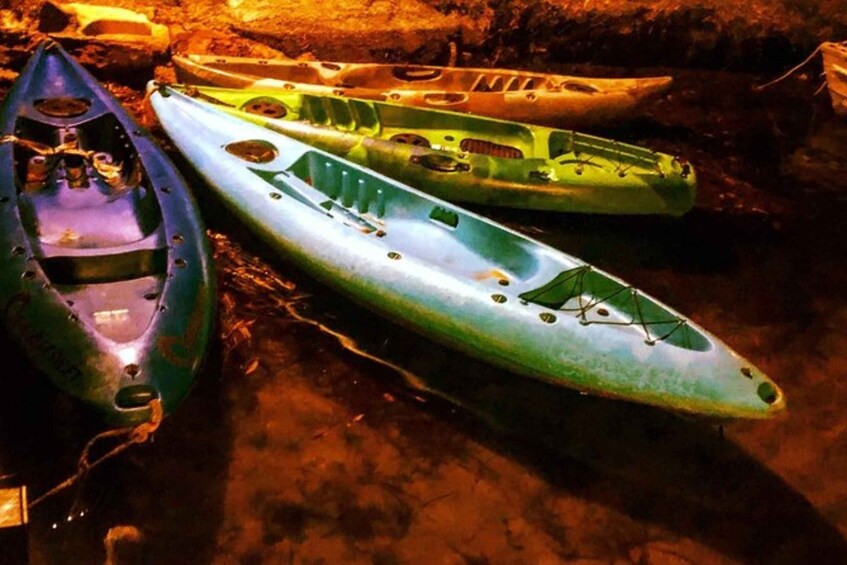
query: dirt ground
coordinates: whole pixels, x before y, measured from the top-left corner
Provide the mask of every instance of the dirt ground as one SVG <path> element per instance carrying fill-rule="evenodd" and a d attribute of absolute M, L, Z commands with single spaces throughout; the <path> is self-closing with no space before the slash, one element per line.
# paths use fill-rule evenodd
<path fill-rule="evenodd" d="M 806 57 L 822 39 L 845 39 L 846 17 L 836 2 L 730 2 L 705 0 L 694 3 L 627 1 L 322 3 L 317 25 L 314 4 L 303 2 L 175 0 L 145 7 L 131 0 L 113 0 L 169 27 L 172 50 L 264 56 L 447 62 L 450 41 L 457 45 L 457 64 L 504 65 L 556 72 L 617 76 L 668 73 L 677 78 L 672 92 L 632 119 L 594 132 L 688 158 L 699 174 L 697 207 L 680 219 L 599 217 L 478 208 L 479 212 L 620 276 L 705 326 L 776 379 L 788 396 L 788 415 L 766 422 L 710 422 L 579 394 L 524 379 L 447 350 L 372 315 L 300 273 L 228 217 L 153 123 L 149 123 L 196 191 L 214 243 L 219 285 L 219 339 L 191 395 L 150 442 L 96 469 L 83 483 L 33 510 L 28 531 L 31 563 L 152 563 L 578 563 L 847 563 L 847 332 L 847 236 L 847 123 L 832 116 L 816 60 L 783 82 L 760 93 L 753 88 Z M 13 355 L 24 371 L 4 375 L 6 392 L 0 399 L 0 475 L 11 473 L 38 495 L 71 473 L 80 450 L 98 425 Z M 131 64 L 95 42 L 77 44 L 78 53 L 128 108 L 145 121 L 141 84 L 170 74 L 167 51 Z M 0 49 L 0 88 L 7 89 L 37 38 L 38 4 L 6 0 Z"/>

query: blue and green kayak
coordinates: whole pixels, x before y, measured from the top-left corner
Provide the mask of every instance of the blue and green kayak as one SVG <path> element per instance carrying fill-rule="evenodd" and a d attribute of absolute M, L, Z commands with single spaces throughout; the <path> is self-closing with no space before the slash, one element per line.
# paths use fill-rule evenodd
<path fill-rule="evenodd" d="M 361 304 L 428 337 L 522 375 L 596 394 L 645 403 L 679 411 L 723 417 L 767 418 L 780 412 L 786 404 L 782 392 L 765 374 L 695 323 L 630 285 L 578 259 L 457 206 L 268 129 L 242 120 L 165 85 L 151 85 L 149 100 L 165 132 L 233 214 L 292 263 Z"/>

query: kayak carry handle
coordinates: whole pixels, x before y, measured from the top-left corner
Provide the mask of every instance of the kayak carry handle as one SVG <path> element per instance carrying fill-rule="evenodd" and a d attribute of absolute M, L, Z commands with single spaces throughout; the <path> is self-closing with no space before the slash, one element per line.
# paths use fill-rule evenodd
<path fill-rule="evenodd" d="M 391 70 L 394 77 L 400 80 L 408 82 L 416 82 L 433 80 L 439 78 L 443 72 L 439 69 L 434 69 L 415 67 L 396 66 Z"/>

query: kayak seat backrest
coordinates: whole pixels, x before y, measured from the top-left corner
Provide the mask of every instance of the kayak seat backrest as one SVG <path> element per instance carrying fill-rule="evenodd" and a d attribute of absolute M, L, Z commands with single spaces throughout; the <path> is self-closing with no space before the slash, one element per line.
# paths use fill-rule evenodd
<path fill-rule="evenodd" d="M 146 248 L 140 244 L 123 249 L 100 250 L 96 253 L 55 255 L 41 258 L 39 262 L 45 273 L 53 284 L 74 285 L 105 283 L 136 279 L 147 276 L 164 275 L 167 271 L 168 252 L 165 246 Z"/>
<path fill-rule="evenodd" d="M 472 92 L 512 92 L 538 89 L 540 80 L 536 77 L 531 75 L 516 74 L 479 73 L 468 88 Z"/>
<path fill-rule="evenodd" d="M 643 335 L 648 346 L 660 341 L 679 347 L 696 351 L 707 351 L 711 346 L 710 341 L 702 334 L 666 308 L 632 288 L 588 266 L 584 265 L 562 271 L 542 286 L 518 295 L 523 300 L 558 311 L 572 313 L 584 324 L 606 324 L 628 329 Z"/>
<path fill-rule="evenodd" d="M 386 212 L 386 201 L 391 188 L 390 184 L 338 159 L 333 159 L 314 151 L 308 151 L 289 168 L 289 172 L 308 184 L 331 200 L 346 208 L 354 208 L 360 214 L 368 213 L 378 218 L 383 217 Z"/>
<path fill-rule="evenodd" d="M 342 131 L 355 132 L 365 135 L 374 135 L 378 130 L 380 124 L 374 108 L 365 101 L 349 99 L 338 97 L 302 95 L 299 113 L 299 118 L 315 124 L 335 128 Z"/>

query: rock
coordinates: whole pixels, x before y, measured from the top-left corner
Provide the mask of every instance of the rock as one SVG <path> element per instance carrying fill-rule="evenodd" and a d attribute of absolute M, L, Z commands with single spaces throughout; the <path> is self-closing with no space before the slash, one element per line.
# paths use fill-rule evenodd
<path fill-rule="evenodd" d="M 828 0 L 817 2 L 783 2 L 776 0 L 749 0 L 741 10 L 736 3 L 720 0 L 630 0 L 624 1 L 505 0 L 493 3 L 494 13 L 483 49 L 492 52 L 498 47 L 512 46 L 521 49 L 513 59 L 501 57 L 502 64 L 516 64 L 531 55 L 533 44 L 546 47 L 545 59 L 558 62 L 581 62 L 634 66 L 669 66 L 768 70 L 773 72 L 788 68 L 803 59 L 823 40 L 842 37 L 847 33 L 847 11 L 843 10 L 843 0 Z M 485 0 L 468 0 L 462 4 L 469 10 Z M 438 0 L 425 0 L 436 7 L 455 4 Z"/>
<path fill-rule="evenodd" d="M 2 80 L 6 81 L 11 77 L 10 73 L 16 73 L 26 62 L 30 57 L 37 44 L 30 31 L 34 26 L 34 22 L 29 18 L 21 16 L 10 10 L 0 10 L 0 67 L 4 68 L 5 73 Z"/>
<path fill-rule="evenodd" d="M 418 63 L 432 62 L 444 64 L 447 59 L 450 41 L 460 36 L 464 41 L 479 43 L 488 24 L 486 18 L 475 18 L 456 13 L 444 14 L 420 0 L 406 0 L 398 2 L 383 0 L 356 0 L 315 3 L 309 0 L 229 0 L 234 29 L 246 37 L 267 43 L 293 57 L 311 51 L 318 59 L 352 61 L 408 60 L 413 57 Z"/>
<path fill-rule="evenodd" d="M 172 53 L 189 54 L 209 54 L 272 59 L 286 57 L 283 53 L 266 45 L 240 36 L 236 34 L 215 30 L 198 30 L 190 31 L 178 26 L 171 26 L 171 49 Z"/>
<path fill-rule="evenodd" d="M 833 194 L 844 194 L 847 189 L 847 177 L 843 173 L 847 168 L 847 128 L 836 117 L 822 124 L 810 133 L 805 143 L 790 154 L 781 166 L 781 172 L 803 182 L 808 191 Z"/>
<path fill-rule="evenodd" d="M 144 563 L 142 541 L 143 543 L 143 536 L 140 530 L 136 527 L 132 525 L 120 525 L 109 528 L 103 542 L 106 554 L 105 565 L 134 564 L 139 564 Z"/>
<path fill-rule="evenodd" d="M 38 19 L 38 31 L 49 35 L 60 43 L 83 64 L 103 73 L 127 74 L 142 70 L 152 69 L 158 60 L 163 59 L 169 48 L 169 34 L 166 26 L 151 22 L 146 15 L 123 8 L 75 3 L 61 3 L 49 1 L 42 6 Z"/>
<path fill-rule="evenodd" d="M 9 86 L 18 78 L 18 73 L 14 71 L 4 68 L 0 68 L 0 86 Z"/>

